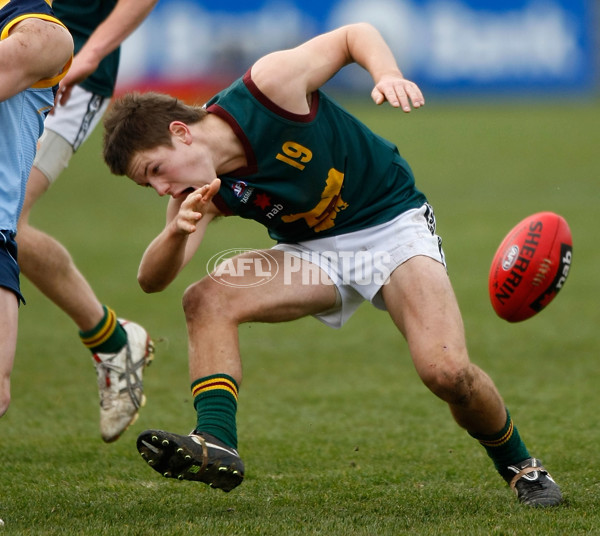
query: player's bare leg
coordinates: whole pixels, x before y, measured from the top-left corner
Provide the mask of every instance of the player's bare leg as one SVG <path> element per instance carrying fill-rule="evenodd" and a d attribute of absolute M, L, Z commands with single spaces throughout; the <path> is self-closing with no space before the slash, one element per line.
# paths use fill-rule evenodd
<path fill-rule="evenodd" d="M 467 351 L 462 320 L 452 287 L 443 265 L 427 257 L 419 256 L 411 259 L 395 270 L 388 285 L 383 287 L 383 296 L 390 315 L 407 340 L 412 358 L 418 374 L 429 389 L 448 404 L 453 415 L 458 424 L 472 433 L 491 434 L 501 429 L 506 419 L 504 403 L 492 381 L 482 370 L 470 362 Z"/>
<path fill-rule="evenodd" d="M 8 409 L 11 400 L 10 387 L 10 378 L 13 367 L 16 348 L 18 325 L 18 303 L 16 295 L 10 290 L 0 286 L 0 309 L 2 313 L 0 320 L 0 333 L 2 333 L 2 337 L 0 337 L 0 417 L 5 414 Z"/>
<path fill-rule="evenodd" d="M 421 379 L 430 390 L 448 404 L 454 419 L 485 447 L 499 472 L 515 492 L 521 502 L 534 506 L 552 506 L 561 502 L 562 496 L 558 487 L 538 460 L 530 456 L 515 427 L 496 387 L 488 375 L 469 360 L 465 341 L 463 324 L 456 299 L 444 267 L 429 257 L 419 256 L 409 260 L 394 271 L 389 284 L 383 287 L 383 298 L 394 322 L 407 339 L 414 364 Z"/>
<path fill-rule="evenodd" d="M 238 325 L 248 322 L 283 322 L 324 311 L 333 307 L 336 302 L 336 291 L 333 285 L 320 283 L 303 285 L 301 271 L 286 275 L 281 269 L 274 278 L 259 286 L 254 285 L 261 276 L 246 272 L 244 276 L 223 276 L 218 282 L 208 276 L 187 289 L 184 296 L 183 303 L 188 328 L 190 377 L 198 419 L 196 428 L 188 437 L 159 430 L 147 430 L 138 437 L 138 450 L 149 465 L 166 477 L 205 482 L 213 487 L 229 491 L 241 483 L 244 476 L 244 465 L 237 451 L 237 439 L 235 420 L 237 405 L 237 390 L 243 379 L 238 337 Z M 233 259 L 249 266 L 264 259 L 262 253 L 251 252 Z M 285 265 L 283 252 L 270 250 L 268 254 L 281 268 Z M 242 268 L 232 270 L 237 274 L 245 272 Z M 323 273 L 320 282 L 328 279 Z"/>
<path fill-rule="evenodd" d="M 29 220 L 32 207 L 47 190 L 50 183 L 41 171 L 33 166 L 28 182 L 23 210 L 20 218 L 17 238 L 19 250 L 19 263 L 23 274 L 45 295 L 73 319 L 81 331 L 88 331 L 100 322 L 104 314 L 103 308 L 90 285 L 77 268 L 69 252 L 54 238 L 32 226 Z"/>
<path fill-rule="evenodd" d="M 117 323 L 114 311 L 110 311 L 99 301 L 90 285 L 78 269 L 66 248 L 51 236 L 33 227 L 29 221 L 32 208 L 37 201 L 49 188 L 49 180 L 35 165 L 30 172 L 23 209 L 19 222 L 17 238 L 21 271 L 36 287 L 69 316 L 79 328 L 82 340 L 91 351 L 96 370 L 100 402 L 100 429 L 103 440 L 109 442 L 116 440 L 137 418 L 140 407 L 145 403 L 142 379 L 144 369 L 153 359 L 154 347 L 146 330 L 138 324 L 121 319 Z M 103 340 L 100 346 L 93 346 L 97 340 Z M 99 333 L 104 334 L 102 339 L 95 337 Z"/>
<path fill-rule="evenodd" d="M 324 273 L 320 280 L 327 284 L 303 284 L 302 269 L 285 275 L 280 268 L 278 275 L 263 285 L 252 286 L 252 282 L 262 277 L 251 274 L 242 277 L 223 275 L 219 283 L 210 278 L 205 278 L 187 289 L 183 299 L 189 338 L 190 379 L 225 371 L 239 382 L 243 381 L 238 338 L 238 325 L 249 322 L 286 322 L 326 310 L 334 306 L 337 297 L 335 287 Z M 284 266 L 284 252 L 275 250 L 268 250 L 268 254 L 282 267 Z M 259 263 L 263 254 L 250 252 L 236 258 L 243 259 L 257 258 Z"/>

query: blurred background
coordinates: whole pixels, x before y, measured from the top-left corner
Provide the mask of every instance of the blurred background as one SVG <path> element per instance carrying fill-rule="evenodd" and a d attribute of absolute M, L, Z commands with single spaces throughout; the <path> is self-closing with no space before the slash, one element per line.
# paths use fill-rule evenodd
<path fill-rule="evenodd" d="M 154 88 L 194 100 L 213 93 L 239 76 L 261 55 L 277 49 L 292 47 L 312 36 L 350 22 L 369 21 L 378 28 L 391 46 L 406 76 L 417 81 L 427 94 L 500 96 L 525 95 L 571 97 L 589 96 L 598 90 L 599 9 L 596 0 L 255 0 L 160 0 L 154 12 L 125 44 L 122 59 L 119 91 Z M 335 79 L 336 86 L 346 91 L 361 89 L 371 82 L 360 68 L 349 68 Z"/>

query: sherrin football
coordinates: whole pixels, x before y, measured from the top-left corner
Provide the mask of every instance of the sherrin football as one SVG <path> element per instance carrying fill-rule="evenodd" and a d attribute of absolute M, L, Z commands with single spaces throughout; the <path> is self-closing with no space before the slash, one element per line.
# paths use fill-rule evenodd
<path fill-rule="evenodd" d="M 564 285 L 572 262 L 572 235 L 566 220 L 558 214 L 551 212 L 540 212 L 529 216 L 517 224 L 506 236 L 495 253 L 489 273 L 489 292 L 491 303 L 497 315 L 509 322 L 518 322 L 528 319 L 541 311 L 552 301 Z"/>

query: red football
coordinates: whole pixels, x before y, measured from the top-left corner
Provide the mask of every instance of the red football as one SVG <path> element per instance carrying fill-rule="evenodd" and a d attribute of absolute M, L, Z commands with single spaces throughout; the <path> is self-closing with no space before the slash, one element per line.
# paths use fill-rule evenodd
<path fill-rule="evenodd" d="M 519 322 L 534 316 L 550 303 L 564 285 L 572 262 L 572 236 L 568 225 L 564 218 L 552 212 L 541 212 L 529 216 L 520 222 L 509 232 L 500 245 L 494 256 L 489 275 L 489 293 L 492 305 L 498 316 L 510 322 Z"/>

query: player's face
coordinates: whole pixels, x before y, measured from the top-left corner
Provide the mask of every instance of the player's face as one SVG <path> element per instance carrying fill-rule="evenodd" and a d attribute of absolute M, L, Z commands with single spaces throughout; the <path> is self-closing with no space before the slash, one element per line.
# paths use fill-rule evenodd
<path fill-rule="evenodd" d="M 175 141 L 174 147 L 162 146 L 137 153 L 133 158 L 128 175 L 138 185 L 154 188 L 160 196 L 169 195 L 175 198 L 182 196 L 208 183 L 215 178 L 215 173 L 206 158 L 202 158 L 201 154 L 193 150 L 189 145 Z"/>

